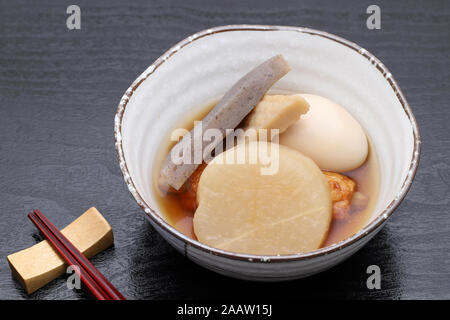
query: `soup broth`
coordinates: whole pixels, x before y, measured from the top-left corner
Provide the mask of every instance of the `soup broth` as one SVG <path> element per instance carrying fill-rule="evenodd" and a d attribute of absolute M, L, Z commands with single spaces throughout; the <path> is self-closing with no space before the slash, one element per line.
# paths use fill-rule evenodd
<path fill-rule="evenodd" d="M 349 218 L 341 220 L 333 219 L 327 236 L 322 245 L 324 247 L 337 243 L 351 236 L 361 230 L 370 218 L 378 196 L 379 186 L 379 175 L 378 160 L 369 138 L 369 151 L 368 156 L 364 164 L 352 171 L 342 172 L 341 173 L 353 179 L 356 184 L 355 191 L 363 195 L 368 198 L 367 204 L 363 207 L 359 206 L 352 201 L 349 213 Z M 159 205 L 165 217 L 169 224 L 182 233 L 191 238 L 197 240 L 193 228 L 193 219 L 196 208 L 190 208 L 183 202 L 187 200 L 175 192 L 162 193 L 158 187 L 158 182 L 160 169 L 160 165 L 153 173 L 153 184 L 155 187 L 155 194 Z M 214 107 L 216 102 L 202 107 L 193 112 L 190 119 L 185 119 L 174 128 L 184 128 L 188 130 L 193 129 L 194 121 L 203 119 L 208 112 Z M 176 142 L 170 140 L 168 134 L 161 147 L 158 154 L 157 163 L 161 164 L 171 148 Z"/>

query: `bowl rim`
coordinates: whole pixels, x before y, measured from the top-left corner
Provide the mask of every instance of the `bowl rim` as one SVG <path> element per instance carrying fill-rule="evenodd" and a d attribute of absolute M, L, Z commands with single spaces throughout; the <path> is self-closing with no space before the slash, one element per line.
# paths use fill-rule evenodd
<path fill-rule="evenodd" d="M 200 31 L 182 40 L 168 50 L 147 68 L 132 84 L 127 90 L 121 99 L 115 115 L 114 126 L 115 147 L 120 166 L 126 185 L 138 204 L 151 221 L 178 239 L 184 242 L 184 252 L 186 256 L 189 245 L 206 253 L 235 260 L 254 262 L 280 262 L 304 260 L 326 255 L 336 252 L 348 247 L 376 231 L 390 217 L 406 195 L 410 188 L 418 167 L 421 149 L 421 140 L 417 122 L 409 105 L 400 88 L 390 72 L 378 58 L 357 44 L 335 35 L 326 32 L 304 27 L 242 24 L 219 26 Z M 414 140 L 414 146 L 408 173 L 399 192 L 376 218 L 358 232 L 350 237 L 332 245 L 309 252 L 285 255 L 260 255 L 236 253 L 219 249 L 203 244 L 196 240 L 190 238 L 174 228 L 150 207 L 143 199 L 137 190 L 129 173 L 124 155 L 122 143 L 122 123 L 125 110 L 129 100 L 136 89 L 161 65 L 180 50 L 194 41 L 218 33 L 235 31 L 256 31 L 269 32 L 286 31 L 297 32 L 325 38 L 345 46 L 355 51 L 370 61 L 373 66 L 382 74 L 393 90 L 410 122 Z"/>

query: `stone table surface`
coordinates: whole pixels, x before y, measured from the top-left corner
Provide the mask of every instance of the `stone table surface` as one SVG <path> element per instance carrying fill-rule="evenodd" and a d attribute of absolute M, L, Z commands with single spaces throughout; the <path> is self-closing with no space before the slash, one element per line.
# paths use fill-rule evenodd
<path fill-rule="evenodd" d="M 32 208 L 41 208 L 58 227 L 63 227 L 93 205 L 97 207 L 111 224 L 115 234 L 115 246 L 94 257 L 91 261 L 129 298 L 139 299 L 266 298 L 296 299 L 309 298 L 367 299 L 450 298 L 450 124 L 449 88 L 450 18 L 449 1 L 376 1 L 381 9 L 381 30 L 368 30 L 366 25 L 368 1 L 125 1 L 76 1 L 81 10 L 81 30 L 67 30 L 67 1 L 1 1 L 0 6 L 0 299 L 86 299 L 86 293 L 66 289 L 64 276 L 28 296 L 12 277 L 5 256 L 38 242 L 40 237 L 25 215 Z M 423 145 L 420 166 L 410 192 L 385 227 L 367 246 L 343 263 L 328 271 L 306 279 L 281 283 L 256 283 L 230 279 L 201 268 L 178 253 L 155 232 L 128 191 L 123 181 L 114 150 L 113 121 L 116 107 L 123 93 L 138 75 L 169 47 L 193 33 L 214 26 L 228 24 L 262 24 L 304 26 L 331 32 L 357 43 L 380 58 L 396 78 L 411 106 L 419 124 Z M 373 263 L 381 268 L 383 287 L 379 290 L 368 290 L 366 268 Z"/>

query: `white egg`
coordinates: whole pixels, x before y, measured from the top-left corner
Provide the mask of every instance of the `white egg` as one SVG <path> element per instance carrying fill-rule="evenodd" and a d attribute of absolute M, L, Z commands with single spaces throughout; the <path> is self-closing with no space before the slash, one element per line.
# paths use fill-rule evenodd
<path fill-rule="evenodd" d="M 330 100 L 320 96 L 308 94 L 300 94 L 310 105 L 309 111 L 304 115 L 293 125 L 280 135 L 280 143 L 297 150 L 314 160 L 321 169 L 338 172 L 342 172 L 352 170 L 360 166 L 366 159 L 368 152 L 368 142 L 364 131 L 361 126 L 352 115 L 341 106 Z"/>

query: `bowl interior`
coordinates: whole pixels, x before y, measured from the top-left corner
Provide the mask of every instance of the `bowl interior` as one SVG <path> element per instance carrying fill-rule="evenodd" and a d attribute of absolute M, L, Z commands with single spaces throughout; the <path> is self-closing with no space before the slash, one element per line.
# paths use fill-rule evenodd
<path fill-rule="evenodd" d="M 398 195 L 409 172 L 414 150 L 414 134 L 411 122 L 392 87 L 389 83 L 390 75 L 377 69 L 377 61 L 364 58 L 364 50 L 357 50 L 332 39 L 292 29 L 270 31 L 254 30 L 237 30 L 207 34 L 190 42 L 186 42 L 165 58 L 157 61 L 157 67 L 151 66 L 136 82 L 137 86 L 128 101 L 121 120 L 121 131 L 123 154 L 129 174 L 135 189 L 145 203 L 157 214 L 163 216 L 155 197 L 152 175 L 161 162 L 160 150 L 162 141 L 167 138 L 168 132 L 185 117 L 200 107 L 217 99 L 243 75 L 256 65 L 279 53 L 284 55 L 292 70 L 274 86 L 274 90 L 283 90 L 321 95 L 335 101 L 343 106 L 358 120 L 369 135 L 378 156 L 380 171 L 380 193 L 371 218 L 375 219 L 391 202 Z"/>

